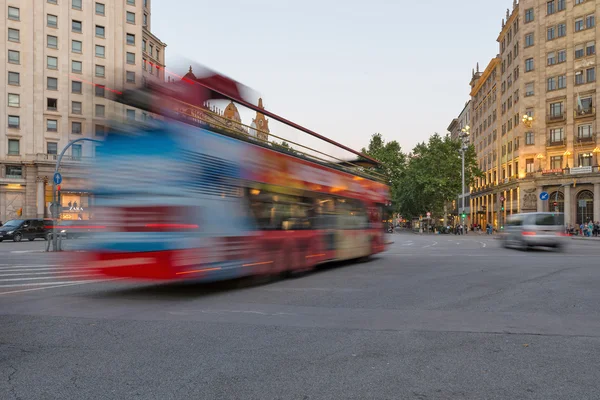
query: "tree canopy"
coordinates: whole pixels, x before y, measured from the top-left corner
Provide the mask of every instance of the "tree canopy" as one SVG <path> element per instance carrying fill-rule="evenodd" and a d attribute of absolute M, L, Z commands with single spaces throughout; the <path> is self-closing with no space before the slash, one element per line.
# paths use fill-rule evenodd
<path fill-rule="evenodd" d="M 395 141 L 385 142 L 381 134 L 376 133 L 372 136 L 368 147 L 362 152 L 382 162 L 382 166 L 374 169 L 386 177 L 389 182 L 394 210 L 401 213 L 405 218 L 416 217 L 430 211 L 432 215 L 441 216 L 445 204 L 457 198 L 461 191 L 461 140 L 452 140 L 449 135 L 443 136 L 435 134 L 430 137 L 427 143 L 423 142 L 416 145 L 411 153 L 407 155 L 402 152 L 399 144 Z M 465 184 L 469 185 L 478 176 L 482 175 L 477 166 L 475 150 L 471 144 L 465 154 Z"/>

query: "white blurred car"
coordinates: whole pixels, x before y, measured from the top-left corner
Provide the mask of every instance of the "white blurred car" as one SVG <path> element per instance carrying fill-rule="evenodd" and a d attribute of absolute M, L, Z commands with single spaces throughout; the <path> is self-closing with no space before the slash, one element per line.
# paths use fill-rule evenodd
<path fill-rule="evenodd" d="M 523 249 L 527 249 L 535 247 L 550 247 L 558 249 L 564 248 L 567 243 L 567 235 L 565 234 L 564 217 L 564 213 L 541 212 L 517 214 L 508 217 L 502 240 L 503 247 L 514 247 Z"/>

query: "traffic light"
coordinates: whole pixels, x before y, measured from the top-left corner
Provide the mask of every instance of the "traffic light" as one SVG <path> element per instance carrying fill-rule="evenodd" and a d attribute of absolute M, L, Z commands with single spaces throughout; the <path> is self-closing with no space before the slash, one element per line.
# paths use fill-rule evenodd
<path fill-rule="evenodd" d="M 501 211 L 504 211 L 505 207 L 504 209 L 504 204 L 502 204 L 501 207 Z"/>
<path fill-rule="evenodd" d="M 463 212 L 461 215 L 461 216 L 464 220 L 466 217 L 466 213 Z"/>
<path fill-rule="evenodd" d="M 558 202 L 553 202 L 554 207 L 557 207 L 558 206 Z"/>

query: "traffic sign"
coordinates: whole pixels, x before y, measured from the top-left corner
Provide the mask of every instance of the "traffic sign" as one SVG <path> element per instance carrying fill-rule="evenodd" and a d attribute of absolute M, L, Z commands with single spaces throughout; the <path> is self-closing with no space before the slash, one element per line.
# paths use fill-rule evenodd
<path fill-rule="evenodd" d="M 545 201 L 549 199 L 549 193 L 547 192 L 541 192 L 539 196 L 540 200 Z"/>
<path fill-rule="evenodd" d="M 53 180 L 56 185 L 58 185 L 62 183 L 62 177 L 60 173 L 58 172 L 56 172 L 53 177 Z"/>
<path fill-rule="evenodd" d="M 505 197 L 503 196 L 501 196 L 500 199 L 501 202 L 504 202 L 505 201 Z"/>
<path fill-rule="evenodd" d="M 426 214 L 427 217 L 430 217 L 431 215 L 430 211 L 429 213 L 428 211 Z"/>

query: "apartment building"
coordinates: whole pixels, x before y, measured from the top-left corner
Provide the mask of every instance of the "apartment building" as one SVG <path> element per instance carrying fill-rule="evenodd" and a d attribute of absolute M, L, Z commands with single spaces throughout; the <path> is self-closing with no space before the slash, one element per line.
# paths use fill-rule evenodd
<path fill-rule="evenodd" d="M 564 210 L 566 224 L 577 224 L 591 219 L 600 220 L 600 179 L 597 156 L 600 151 L 597 141 L 596 88 L 596 43 L 600 37 L 596 24 L 596 12 L 599 1 L 593 0 L 522 0 L 513 2 L 512 12 L 508 9 L 497 40 L 499 48 L 497 72 L 499 90 L 497 135 L 492 135 L 491 142 L 475 143 L 478 156 L 486 176 L 472 188 L 472 202 L 471 218 L 480 223 L 491 223 L 500 230 L 508 215 L 521 212 Z M 472 127 L 479 126 L 475 109 L 477 102 L 473 102 Z M 551 200 L 542 200 L 541 193 L 548 193 Z M 497 150 L 498 158 L 494 159 L 493 149 Z M 492 166 L 488 162 L 491 152 Z"/>
<path fill-rule="evenodd" d="M 81 138 L 104 139 L 106 119 L 116 117 L 139 119 L 145 117 L 141 112 L 110 101 L 107 95 L 110 91 L 134 88 L 148 78 L 164 79 L 164 44 L 150 32 L 150 0 L 6 0 L 0 12 L 0 39 L 5 49 L 0 56 L 0 68 L 6 84 L 0 86 L 0 210 L 0 221 L 18 217 L 48 217 L 51 198 L 51 181 L 57 156 L 70 141 Z M 83 141 L 72 146 L 64 155 L 61 170 L 63 177 L 61 219 L 88 219 L 92 200 L 84 176 L 86 161 L 95 155 L 95 143 Z"/>

